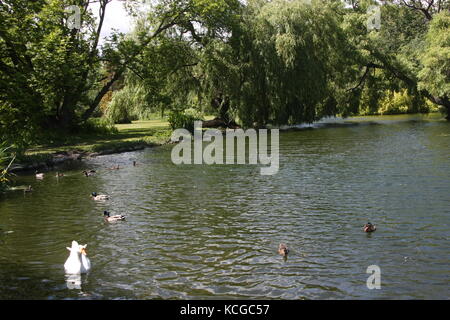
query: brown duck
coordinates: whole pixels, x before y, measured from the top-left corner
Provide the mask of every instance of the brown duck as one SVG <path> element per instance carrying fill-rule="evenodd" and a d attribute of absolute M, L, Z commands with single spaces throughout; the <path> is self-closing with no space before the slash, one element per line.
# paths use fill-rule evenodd
<path fill-rule="evenodd" d="M 283 256 L 287 256 L 289 252 L 289 249 L 286 244 L 282 243 L 281 243 L 278 248 L 278 253 Z"/>

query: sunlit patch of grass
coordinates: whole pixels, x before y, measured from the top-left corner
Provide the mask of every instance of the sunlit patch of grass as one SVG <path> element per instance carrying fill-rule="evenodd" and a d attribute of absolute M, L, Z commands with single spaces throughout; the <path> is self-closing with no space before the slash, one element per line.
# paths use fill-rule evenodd
<path fill-rule="evenodd" d="M 40 145 L 36 145 L 27 150 L 24 154 L 17 159 L 19 163 L 41 163 L 50 160 L 55 153 L 67 152 L 90 153 L 113 153 L 127 151 L 147 147 L 161 145 L 168 141 L 172 132 L 166 119 L 154 119 L 156 120 L 136 121 L 130 124 L 118 124 L 114 126 L 118 129 L 118 133 L 108 133 L 102 134 L 96 133 L 88 134 L 86 133 L 67 136 L 61 136 L 56 139 L 49 139 Z M 204 120 L 211 120 L 215 116 L 206 116 Z"/>
<path fill-rule="evenodd" d="M 70 136 L 62 138 L 58 141 L 52 141 L 30 148 L 19 161 L 30 162 L 40 162 L 45 161 L 51 157 L 51 155 L 60 152 L 69 152 L 73 151 L 83 153 L 95 153 L 107 151 L 111 153 L 158 145 L 164 144 L 169 140 L 171 132 L 168 122 L 164 120 L 151 120 L 147 121 L 136 121 L 131 124 L 124 124 L 116 125 L 119 133 L 111 134 L 83 134 Z"/>
<path fill-rule="evenodd" d="M 117 129 L 118 127 L 119 132 L 136 131 L 136 130 L 141 131 L 143 131 L 153 129 L 169 128 L 169 123 L 164 119 L 159 119 L 157 120 L 136 121 L 132 121 L 134 122 L 130 124 L 119 124 L 115 125 Z"/>

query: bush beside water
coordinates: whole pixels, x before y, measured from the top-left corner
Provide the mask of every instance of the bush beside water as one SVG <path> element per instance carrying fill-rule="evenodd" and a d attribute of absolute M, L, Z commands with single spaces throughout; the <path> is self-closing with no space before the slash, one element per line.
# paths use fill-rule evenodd
<path fill-rule="evenodd" d="M 172 130 L 181 129 L 186 129 L 191 132 L 195 131 L 194 130 L 194 121 L 203 121 L 204 117 L 203 114 L 194 109 L 190 108 L 182 112 L 180 111 L 175 111 L 169 114 L 168 121 Z"/>

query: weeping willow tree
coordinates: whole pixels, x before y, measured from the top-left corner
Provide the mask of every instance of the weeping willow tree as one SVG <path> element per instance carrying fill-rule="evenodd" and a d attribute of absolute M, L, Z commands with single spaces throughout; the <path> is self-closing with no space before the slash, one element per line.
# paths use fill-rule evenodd
<path fill-rule="evenodd" d="M 146 48 L 127 73 L 127 84 L 123 90 L 114 94 L 108 113 L 116 122 L 129 121 L 146 115 L 147 111 L 183 110 L 193 107 L 205 112 L 214 114 L 226 123 L 236 120 L 244 127 L 289 124 L 310 122 L 339 113 L 351 113 L 352 103 L 349 98 L 348 83 L 356 81 L 360 70 L 356 66 L 362 59 L 359 52 L 350 42 L 343 26 L 345 22 L 345 8 L 340 1 L 314 1 L 310 3 L 301 0 L 285 1 L 252 0 L 231 10 L 227 1 L 216 2 L 214 12 L 218 12 L 216 20 L 200 13 L 198 24 L 180 24 L 168 29 L 165 35 Z M 140 21 L 134 33 L 139 35 L 149 22 L 145 19 Z"/>
<path fill-rule="evenodd" d="M 420 57 L 423 67 L 418 74 L 419 80 L 419 88 L 425 90 L 431 94 L 431 99 L 445 107 L 445 111 L 447 115 L 447 119 L 450 120 L 450 7 L 448 11 L 443 11 L 435 15 L 431 23 L 425 39 L 425 50 Z"/>
<path fill-rule="evenodd" d="M 368 30 L 367 24 L 370 16 L 367 9 L 376 2 L 370 0 L 354 1 L 350 7 L 337 0 L 313 0 L 309 2 L 301 0 L 248 0 L 244 4 L 226 0 L 211 2 L 198 0 L 195 11 L 196 18 L 173 26 L 152 45 L 147 47 L 130 68 L 128 75 L 132 80 L 121 94 L 117 94 L 113 106 L 128 106 L 129 117 L 137 116 L 139 107 L 156 111 L 196 109 L 216 116 L 231 126 L 234 119 L 244 127 L 255 127 L 312 122 L 327 116 L 369 114 L 384 112 L 427 112 L 425 98 L 444 105 L 448 98 L 448 31 L 448 13 L 437 13 L 431 22 L 423 21 L 421 14 L 396 3 L 384 4 L 381 9 L 383 17 L 381 30 Z"/>
<path fill-rule="evenodd" d="M 336 2 L 313 2 L 309 4 L 303 1 L 283 1 L 279 0 L 255 5 L 249 8 L 250 12 L 244 22 L 245 32 L 248 37 L 241 51 L 245 67 L 241 75 L 242 95 L 238 105 L 238 115 L 244 125 L 264 125 L 268 123 L 281 124 L 288 124 L 313 121 L 328 115 L 333 115 L 337 113 L 338 104 L 342 97 L 347 82 L 352 73 L 350 66 L 355 55 L 340 26 L 342 18 L 335 12 L 343 9 L 341 4 Z"/>
<path fill-rule="evenodd" d="M 448 73 L 449 25 L 444 16 L 448 16 L 450 1 L 406 1 L 388 0 L 381 3 L 373 0 L 355 0 L 345 13 L 343 26 L 348 40 L 359 53 L 359 79 L 350 91 L 353 96 L 353 102 L 348 114 L 393 112 L 412 113 L 433 111 L 439 106 L 448 113 L 450 106 L 448 87 L 449 80 Z M 381 14 L 380 29 L 367 30 L 368 8 L 372 5 L 378 5 Z"/>
<path fill-rule="evenodd" d="M 287 124 L 314 121 L 325 116 L 338 114 L 339 110 L 347 108 L 346 89 L 348 81 L 356 79 L 358 73 L 354 66 L 358 53 L 348 41 L 342 28 L 344 7 L 339 1 L 314 1 L 310 4 L 304 1 L 274 1 L 252 0 L 243 7 L 239 19 L 232 27 L 228 37 L 210 40 L 199 55 L 199 63 L 196 68 L 202 101 L 210 103 L 210 108 L 226 122 L 233 117 L 244 127 Z"/>
<path fill-rule="evenodd" d="M 342 17 L 335 13 L 344 9 L 341 3 L 333 1 L 324 3 L 319 1 L 308 4 L 303 1 L 249 1 L 246 6 L 242 6 L 239 13 L 225 18 L 223 30 L 213 32 L 208 29 L 216 27 L 207 24 L 198 30 L 192 29 L 189 38 L 175 28 L 171 34 L 166 35 L 164 46 L 159 46 L 159 54 L 152 53 L 147 55 L 146 63 L 141 65 L 143 74 L 142 81 L 159 79 L 159 90 L 154 90 L 153 95 L 164 95 L 160 107 L 179 108 L 188 108 L 193 106 L 214 114 L 226 122 L 236 119 L 244 126 L 264 126 L 270 123 L 279 124 L 311 122 L 324 116 L 336 114 L 341 106 L 347 103 L 344 98 L 347 81 L 356 77 L 357 73 L 351 67 L 355 54 L 341 27 Z M 160 70 L 156 70 L 150 60 L 159 55 Z M 161 65 L 172 65 L 171 71 Z"/>
<path fill-rule="evenodd" d="M 199 98 L 198 90 L 199 84 L 196 74 L 199 51 L 195 41 L 187 35 L 190 31 L 182 24 L 168 29 L 165 35 L 147 47 L 130 67 L 125 76 L 125 82 L 123 87 L 113 93 L 112 99 L 105 113 L 106 117 L 117 123 L 129 122 L 132 120 L 149 118 L 151 114 L 159 111 L 163 117 L 166 111 L 187 109 L 191 106 L 198 106 Z M 137 22 L 136 27 L 129 38 L 138 41 L 137 37 L 147 29 L 152 22 L 141 17 Z"/>
<path fill-rule="evenodd" d="M 112 99 L 107 109 L 105 114 L 108 119 L 117 124 L 130 123 L 134 120 L 147 118 L 148 116 L 147 112 L 151 111 L 145 107 L 147 107 L 147 103 L 146 99 L 147 95 L 147 91 L 141 83 L 136 85 L 127 85 L 122 89 L 113 93 Z"/>

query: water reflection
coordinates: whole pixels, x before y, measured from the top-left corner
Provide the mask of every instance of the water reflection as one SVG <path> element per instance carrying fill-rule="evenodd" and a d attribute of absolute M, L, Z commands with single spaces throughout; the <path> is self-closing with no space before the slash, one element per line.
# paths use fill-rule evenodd
<path fill-rule="evenodd" d="M 82 276 L 79 274 L 72 274 L 70 275 L 66 274 L 65 276 L 66 284 L 68 289 L 71 290 L 75 289 L 80 290 L 82 289 L 81 284 L 82 286 Z"/>

